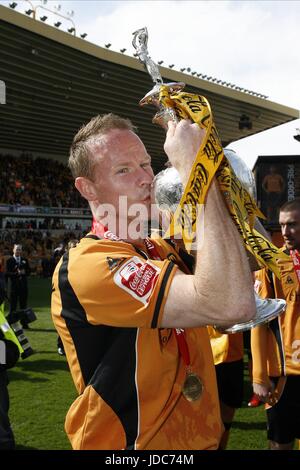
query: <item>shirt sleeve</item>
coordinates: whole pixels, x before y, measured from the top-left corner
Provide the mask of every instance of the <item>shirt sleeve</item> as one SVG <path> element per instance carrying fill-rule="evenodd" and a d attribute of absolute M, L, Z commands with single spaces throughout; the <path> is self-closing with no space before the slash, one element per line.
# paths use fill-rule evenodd
<path fill-rule="evenodd" d="M 84 255 L 70 260 L 68 267 L 68 280 L 75 295 L 83 308 L 88 322 L 96 325 L 100 324 L 118 327 L 139 327 L 156 328 L 160 326 L 163 311 L 170 285 L 177 268 L 170 260 L 151 260 L 145 259 L 136 252 L 125 247 L 120 250 L 120 244 L 115 248 L 107 244 L 100 253 L 92 249 L 86 251 Z"/>
<path fill-rule="evenodd" d="M 258 326 L 251 330 L 251 348 L 253 367 L 252 374 L 254 383 L 263 384 L 267 385 L 269 381 L 268 379 L 267 364 L 267 353 L 268 355 L 267 346 L 268 342 L 267 339 L 269 331 L 267 325 L 263 324 L 263 325 Z M 255 273 L 255 292 L 262 298 L 274 297 L 274 291 L 266 270 L 262 269 Z"/>

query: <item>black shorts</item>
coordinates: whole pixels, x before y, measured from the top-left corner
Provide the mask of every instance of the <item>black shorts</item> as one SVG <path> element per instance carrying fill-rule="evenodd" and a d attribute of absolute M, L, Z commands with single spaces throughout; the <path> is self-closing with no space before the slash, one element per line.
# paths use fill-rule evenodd
<path fill-rule="evenodd" d="M 216 370 L 217 381 L 219 396 L 220 401 L 229 406 L 234 408 L 238 408 L 242 406 L 243 396 L 243 359 L 239 359 L 241 360 L 225 363 L 221 363 L 215 366 Z"/>
<path fill-rule="evenodd" d="M 268 431 L 267 433 L 268 439 L 280 444 L 287 444 L 291 442 L 295 439 L 300 439 L 300 375 L 295 375 L 293 376 L 288 376 L 283 392 L 277 404 L 267 410 L 267 425 Z"/>

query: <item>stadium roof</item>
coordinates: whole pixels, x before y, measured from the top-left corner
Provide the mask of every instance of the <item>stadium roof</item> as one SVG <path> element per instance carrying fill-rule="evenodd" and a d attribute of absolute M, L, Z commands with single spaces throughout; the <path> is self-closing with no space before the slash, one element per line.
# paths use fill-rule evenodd
<path fill-rule="evenodd" d="M 99 113 L 113 112 L 130 118 L 139 129 L 139 134 L 152 157 L 155 170 L 159 171 L 166 160 L 163 151 L 164 131 L 151 122 L 156 109 L 151 106 L 140 108 L 138 102 L 152 87 L 151 79 L 136 58 L 112 51 L 98 46 L 0 5 L 0 79 L 6 83 L 6 104 L 0 106 L 0 148 L 20 150 L 30 152 L 44 153 L 67 159 L 69 147 L 76 130 L 93 116 Z M 161 67 L 161 73 L 165 81 L 186 82 L 186 92 L 194 92 L 206 96 L 210 102 L 224 147 L 231 142 L 299 118 L 299 111 L 243 92 L 167 68 Z M 240 118 L 244 115 L 252 122 L 252 129 L 239 129 Z"/>

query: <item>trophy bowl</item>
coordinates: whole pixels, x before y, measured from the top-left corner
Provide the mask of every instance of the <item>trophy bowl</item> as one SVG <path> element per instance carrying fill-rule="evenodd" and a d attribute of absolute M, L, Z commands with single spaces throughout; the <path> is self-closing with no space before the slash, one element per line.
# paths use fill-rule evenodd
<path fill-rule="evenodd" d="M 183 193 L 183 186 L 178 171 L 173 167 L 168 167 L 157 174 L 154 179 L 153 184 L 153 189 L 155 202 L 158 207 L 161 211 L 167 210 L 173 213 L 176 209 L 179 203 Z"/>
<path fill-rule="evenodd" d="M 169 167 L 157 174 L 154 179 L 153 186 L 154 199 L 158 207 L 161 211 L 169 211 L 170 213 L 174 213 L 183 193 L 183 186 L 181 182 L 179 174 L 175 168 Z M 238 323 L 225 328 L 214 326 L 220 333 L 232 334 L 249 330 L 259 325 L 269 322 L 284 312 L 286 305 L 285 299 L 263 299 L 254 291 L 256 307 L 256 314 L 254 318 L 247 322 Z M 249 184 L 251 181 L 251 176 L 249 173 L 246 178 Z M 239 158 L 236 154 L 235 159 Z M 238 166 L 244 168 L 241 164 Z"/>

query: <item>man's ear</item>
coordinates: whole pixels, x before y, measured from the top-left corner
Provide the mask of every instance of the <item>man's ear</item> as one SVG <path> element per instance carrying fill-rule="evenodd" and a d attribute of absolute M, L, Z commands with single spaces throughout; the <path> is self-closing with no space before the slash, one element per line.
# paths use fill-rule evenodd
<path fill-rule="evenodd" d="M 82 196 L 89 201 L 95 201 L 97 198 L 96 190 L 95 189 L 94 184 L 92 181 L 85 177 L 77 177 L 75 180 L 75 186 Z"/>

